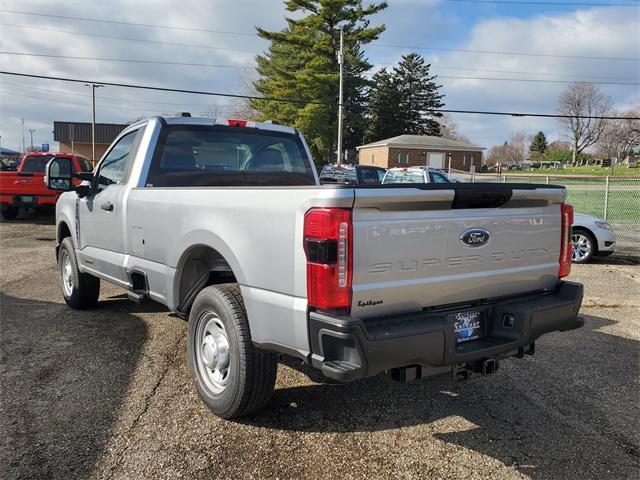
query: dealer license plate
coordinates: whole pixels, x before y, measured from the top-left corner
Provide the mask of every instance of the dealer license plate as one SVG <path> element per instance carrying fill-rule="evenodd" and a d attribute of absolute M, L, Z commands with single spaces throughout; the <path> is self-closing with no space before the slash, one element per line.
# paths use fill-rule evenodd
<path fill-rule="evenodd" d="M 454 327 L 456 342 L 459 343 L 474 340 L 480 337 L 482 333 L 483 315 L 483 311 L 466 311 L 462 312 L 454 313 Z"/>

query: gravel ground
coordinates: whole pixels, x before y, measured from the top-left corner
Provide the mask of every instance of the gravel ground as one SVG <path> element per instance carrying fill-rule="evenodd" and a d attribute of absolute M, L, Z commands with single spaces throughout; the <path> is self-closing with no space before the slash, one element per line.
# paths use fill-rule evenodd
<path fill-rule="evenodd" d="M 586 284 L 585 327 L 577 331 L 550 334 L 539 340 L 535 357 L 503 362 L 498 374 L 457 384 L 443 377 L 406 385 L 393 384 L 383 376 L 343 385 L 316 384 L 297 371 L 281 365 L 273 403 L 254 417 L 235 422 L 218 419 L 202 405 L 190 384 L 185 357 L 186 323 L 157 306 L 138 306 L 127 301 L 122 290 L 103 284 L 100 307 L 89 312 L 75 312 L 64 305 L 58 288 L 53 255 L 54 229 L 50 220 L 34 218 L 0 225 L 0 478 L 200 478 L 384 478 L 599 479 L 640 478 L 640 266 L 616 259 L 574 268 L 572 278 Z"/>

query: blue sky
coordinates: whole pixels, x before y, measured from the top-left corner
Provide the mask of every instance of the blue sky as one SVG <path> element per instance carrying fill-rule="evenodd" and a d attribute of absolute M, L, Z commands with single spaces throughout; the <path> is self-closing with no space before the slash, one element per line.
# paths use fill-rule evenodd
<path fill-rule="evenodd" d="M 637 104 L 640 92 L 638 85 L 612 85 L 607 83 L 640 83 L 640 6 L 636 0 L 586 0 L 581 3 L 624 3 L 635 7 L 535 5 L 476 3 L 442 0 L 391 0 L 389 8 L 371 20 L 388 26 L 377 44 L 414 46 L 517 53 L 513 55 L 418 49 L 431 63 L 442 84 L 447 108 L 458 109 L 523 111 L 549 113 L 554 111 L 558 96 L 568 81 L 579 80 L 606 82 L 598 86 L 613 99 L 617 107 L 623 110 Z M 200 63 L 227 65 L 223 68 L 171 66 L 22 56 L 0 54 L 3 69 L 32 73 L 237 93 L 245 93 L 252 77 L 253 57 L 267 46 L 257 37 L 196 31 L 149 28 L 0 12 L 1 51 L 5 52 Z M 274 29 L 284 26 L 284 4 L 277 0 L 139 0 L 135 2 L 115 0 L 3 0 L 0 10 L 4 10 L 238 32 L 253 32 L 254 24 Z M 25 129 L 35 128 L 34 144 L 53 143 L 51 130 L 54 120 L 91 121 L 90 91 L 84 86 L 0 76 L 0 133 L 3 147 L 19 148 L 22 140 L 20 119 L 24 117 Z M 233 109 L 227 99 L 104 88 L 99 90 L 98 121 L 121 122 L 156 114 L 186 110 L 196 113 L 217 110 L 223 115 Z M 508 139 L 514 131 L 530 135 L 542 129 L 552 141 L 564 135 L 554 119 L 542 119 L 451 115 L 461 133 L 487 148 Z M 395 61 L 413 49 L 368 45 L 365 52 L 376 68 Z M 111 39 L 107 36 L 145 40 L 214 46 L 221 50 Z M 480 77 L 534 79 L 535 83 L 449 77 Z M 578 56 L 601 57 L 596 59 L 574 58 Z M 543 54 L 548 56 L 519 55 L 523 53 Z"/>

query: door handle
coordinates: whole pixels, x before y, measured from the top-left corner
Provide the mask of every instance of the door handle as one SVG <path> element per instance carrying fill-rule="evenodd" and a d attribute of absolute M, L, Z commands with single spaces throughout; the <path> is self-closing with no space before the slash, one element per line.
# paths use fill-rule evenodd
<path fill-rule="evenodd" d="M 106 211 L 113 211 L 114 207 L 112 203 L 108 202 L 101 204 L 101 209 L 105 210 Z"/>

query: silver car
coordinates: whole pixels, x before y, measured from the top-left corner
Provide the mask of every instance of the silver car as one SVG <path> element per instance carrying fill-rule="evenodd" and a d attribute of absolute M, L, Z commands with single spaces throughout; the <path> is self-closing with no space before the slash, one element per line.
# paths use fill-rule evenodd
<path fill-rule="evenodd" d="M 611 225 L 606 221 L 594 216 L 580 213 L 575 213 L 572 231 L 572 259 L 573 263 L 587 263 L 595 256 L 607 256 L 613 254 L 615 250 L 616 235 Z"/>

